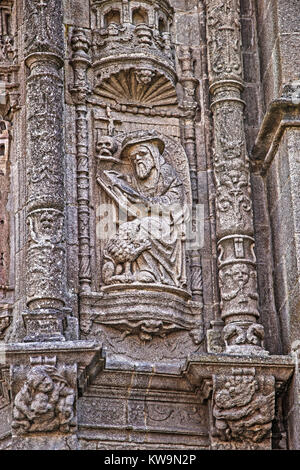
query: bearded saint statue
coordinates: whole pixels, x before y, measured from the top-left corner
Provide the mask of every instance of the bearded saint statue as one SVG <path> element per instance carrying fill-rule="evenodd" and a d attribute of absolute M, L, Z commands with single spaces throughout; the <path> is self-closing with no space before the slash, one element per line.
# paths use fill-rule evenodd
<path fill-rule="evenodd" d="M 131 168 L 130 175 L 125 176 L 113 171 L 104 171 L 105 177 L 109 182 L 108 186 L 102 181 L 98 181 L 114 199 L 120 207 L 126 206 L 129 213 L 134 214 L 130 221 L 121 224 L 117 233 L 110 238 L 106 244 L 104 251 L 104 262 L 102 270 L 102 276 L 105 284 L 131 283 L 143 283 L 162 284 L 182 288 L 186 288 L 186 274 L 184 240 L 184 223 L 187 219 L 185 189 L 174 168 L 164 158 L 164 142 L 158 137 L 148 135 L 141 137 L 127 137 L 123 142 L 120 157 L 128 160 Z M 134 211 L 135 206 L 139 209 Z"/>

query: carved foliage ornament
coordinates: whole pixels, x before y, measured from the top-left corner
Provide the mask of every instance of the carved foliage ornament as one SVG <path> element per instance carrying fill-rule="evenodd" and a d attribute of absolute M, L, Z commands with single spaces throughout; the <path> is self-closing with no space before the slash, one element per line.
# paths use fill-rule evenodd
<path fill-rule="evenodd" d="M 215 80 L 218 79 L 235 78 L 242 79 L 241 42 L 240 23 L 239 12 L 240 14 L 239 0 L 210 0 L 207 5 L 208 44 L 210 59 L 210 70 L 211 78 Z"/>
<path fill-rule="evenodd" d="M 63 50 L 63 32 L 62 25 L 61 0 L 25 0 L 25 6 L 24 10 L 26 15 L 25 43 L 25 47 L 27 54 L 32 52 L 43 51 L 59 53 Z"/>
<path fill-rule="evenodd" d="M 214 169 L 217 191 L 217 205 L 219 224 L 223 229 L 231 229 L 238 230 L 239 228 L 251 230 L 252 202 L 251 203 L 249 160 L 246 151 L 246 147 L 243 129 L 243 115 L 239 105 L 236 107 L 232 105 L 224 105 L 215 111 L 215 138 Z"/>
<path fill-rule="evenodd" d="M 54 366 L 41 365 L 36 366 L 31 369 L 23 386 L 16 396 L 14 401 L 12 426 L 16 434 L 23 434 L 37 432 L 43 432 L 58 431 L 68 433 L 73 425 L 75 393 L 63 376 L 58 371 Z"/>

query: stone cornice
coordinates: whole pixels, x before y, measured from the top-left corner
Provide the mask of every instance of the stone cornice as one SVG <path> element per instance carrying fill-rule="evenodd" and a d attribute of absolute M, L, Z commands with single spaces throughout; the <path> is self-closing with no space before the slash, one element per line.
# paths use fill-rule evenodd
<path fill-rule="evenodd" d="M 260 161 L 261 167 L 261 172 L 264 173 L 271 163 L 275 155 L 285 129 L 289 127 L 300 127 L 300 102 L 294 102 L 290 99 L 286 98 L 280 98 L 271 103 L 264 117 L 255 143 L 251 153 L 251 159 L 256 162 Z"/>
<path fill-rule="evenodd" d="M 258 372 L 270 375 L 273 375 L 278 382 L 287 382 L 291 377 L 294 371 L 295 365 L 294 359 L 290 356 L 252 356 L 252 357 L 228 355 L 224 354 L 220 355 L 210 354 L 193 354 L 187 361 L 183 373 L 193 385 L 199 384 L 203 379 L 208 379 L 215 374 L 230 374 L 233 369 L 255 368 Z"/>

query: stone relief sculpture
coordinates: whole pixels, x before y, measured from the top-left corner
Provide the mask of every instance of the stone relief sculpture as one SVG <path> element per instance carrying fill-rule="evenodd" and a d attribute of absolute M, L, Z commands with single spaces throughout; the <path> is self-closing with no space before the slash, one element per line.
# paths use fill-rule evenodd
<path fill-rule="evenodd" d="M 54 366 L 34 366 L 29 373 L 27 379 L 22 388 L 16 396 L 14 401 L 12 426 L 17 434 L 29 433 L 47 431 L 55 431 L 68 432 L 73 423 L 75 394 L 73 389 L 69 387 L 68 383 Z"/>
<path fill-rule="evenodd" d="M 255 375 L 255 369 L 242 369 L 234 371 L 231 376 L 214 376 L 214 392 L 213 415 L 215 419 L 215 428 L 214 432 L 215 438 L 225 443 L 230 442 L 254 443 L 258 443 L 264 441 L 270 434 L 275 411 L 275 401 L 274 376 L 264 377 Z"/>
<path fill-rule="evenodd" d="M 277 260 L 276 239 L 270 239 L 279 211 L 267 211 L 262 176 L 266 176 L 266 187 L 279 182 L 278 193 L 283 189 L 282 171 L 291 170 L 286 187 L 291 194 L 297 186 L 298 143 L 296 113 L 299 118 L 299 83 L 276 84 L 285 94 L 266 117 L 277 122 L 276 137 L 270 135 L 269 120 L 262 124 L 257 143 L 259 152 L 274 139 L 265 161 L 253 163 L 252 143 L 263 116 L 262 95 L 267 106 L 268 73 L 260 80 L 259 43 L 264 26 L 255 0 L 201 0 L 195 3 L 164 0 L 71 0 L 1 0 L 0 5 L 0 82 L 5 84 L 0 113 L 0 449 L 30 450 L 83 449 L 177 449 L 269 449 L 286 434 L 286 447 L 295 448 L 293 423 L 299 422 L 296 407 L 300 357 L 296 316 L 298 284 L 277 315 L 270 280 L 293 286 L 295 269 L 285 279 L 270 261 Z M 281 163 L 267 175 L 273 153 L 279 152 Z M 204 232 L 201 240 L 189 231 L 200 221 Z M 287 211 L 292 223 L 297 209 L 297 197 L 291 199 L 294 213 Z M 296 247 L 295 226 L 289 239 Z M 282 128 L 284 147 L 278 148 Z M 104 210 L 115 227 L 108 226 Z M 288 137 L 289 126 L 296 127 Z M 98 235 L 99 225 L 105 236 Z"/>
<path fill-rule="evenodd" d="M 138 282 L 143 283 L 154 283 L 165 284 L 178 287 L 186 287 L 185 256 L 182 235 L 182 225 L 187 218 L 184 212 L 185 198 L 184 186 L 172 165 L 166 162 L 163 155 L 164 147 L 163 141 L 156 136 L 146 135 L 125 138 L 122 146 L 120 158 L 129 158 L 131 174 L 127 177 L 114 171 L 106 171 L 105 175 L 111 184 L 109 189 L 103 180 L 99 179 L 100 184 L 111 193 L 119 206 L 128 205 L 129 208 L 136 203 L 142 216 L 120 225 L 118 232 L 109 239 L 104 252 L 103 279 L 105 284 Z M 160 217 L 160 211 L 165 212 Z"/>
<path fill-rule="evenodd" d="M 100 190 L 100 200 L 107 204 L 107 214 L 111 221 L 116 216 L 116 224 L 100 237 L 99 243 L 101 255 L 99 259 L 101 275 L 99 304 L 88 308 L 89 313 L 81 314 L 81 332 L 86 335 L 103 334 L 103 325 L 117 329 L 121 332 L 118 342 L 123 341 L 130 335 L 137 335 L 142 343 L 151 342 L 155 338 L 163 338 L 176 332 L 185 331 L 197 347 L 203 339 L 203 330 L 201 320 L 202 304 L 192 302 L 191 281 L 187 271 L 187 236 L 190 220 L 190 210 L 192 202 L 192 193 L 187 155 L 177 140 L 153 130 L 131 132 L 106 135 L 97 133 L 95 139 L 95 158 L 98 170 L 96 179 Z M 103 228 L 105 224 L 102 219 L 99 225 Z M 101 324 L 100 331 L 95 324 Z M 111 338 L 106 339 L 111 346 Z"/>

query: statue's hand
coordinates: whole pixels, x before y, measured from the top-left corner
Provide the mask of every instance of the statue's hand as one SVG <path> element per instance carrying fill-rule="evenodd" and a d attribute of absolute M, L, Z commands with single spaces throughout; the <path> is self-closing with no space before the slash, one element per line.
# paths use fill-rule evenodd
<path fill-rule="evenodd" d="M 126 194 L 127 199 L 132 203 L 137 204 L 142 204 L 148 206 L 148 201 L 145 197 L 140 194 Z"/>

